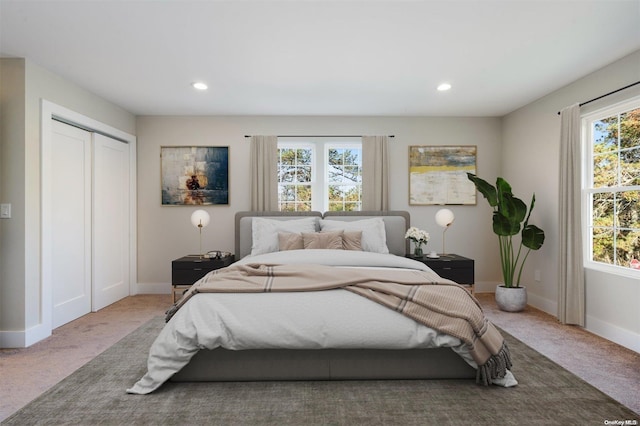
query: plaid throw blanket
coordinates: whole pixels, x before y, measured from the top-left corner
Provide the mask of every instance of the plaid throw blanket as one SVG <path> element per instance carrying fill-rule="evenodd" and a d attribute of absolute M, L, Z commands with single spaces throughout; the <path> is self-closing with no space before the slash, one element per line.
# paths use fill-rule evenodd
<path fill-rule="evenodd" d="M 167 322 L 194 294 L 211 292 L 228 293 L 282 292 L 301 291 L 317 291 L 333 289 L 344 289 L 377 302 L 431 328 L 458 338 L 469 346 L 471 355 L 478 365 L 477 381 L 486 385 L 491 384 L 493 379 L 502 378 L 511 366 L 509 350 L 501 334 L 485 316 L 477 300 L 462 287 L 429 271 L 390 269 L 342 268 L 319 265 L 287 265 L 238 264 L 214 271 L 195 283 L 189 290 L 167 313 Z"/>

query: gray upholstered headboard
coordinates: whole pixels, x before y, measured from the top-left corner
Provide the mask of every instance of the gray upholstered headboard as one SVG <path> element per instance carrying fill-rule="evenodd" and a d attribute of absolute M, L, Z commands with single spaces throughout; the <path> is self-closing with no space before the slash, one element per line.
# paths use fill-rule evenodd
<path fill-rule="evenodd" d="M 322 213 L 317 211 L 305 212 L 257 212 L 243 211 L 235 214 L 235 251 L 236 259 L 242 258 L 251 253 L 252 241 L 252 217 L 261 217 L 279 220 L 289 220 L 312 216 L 334 220 L 352 221 L 378 217 L 382 217 L 385 225 L 387 243 L 390 253 L 403 256 L 409 251 L 409 242 L 404 238 L 406 231 L 410 226 L 410 214 L 405 211 L 383 211 L 329 212 Z"/>

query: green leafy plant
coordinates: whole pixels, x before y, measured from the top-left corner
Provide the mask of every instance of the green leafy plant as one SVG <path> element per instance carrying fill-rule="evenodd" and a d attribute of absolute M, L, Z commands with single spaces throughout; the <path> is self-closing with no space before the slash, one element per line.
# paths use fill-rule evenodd
<path fill-rule="evenodd" d="M 507 181 L 500 177 L 497 178 L 495 187 L 486 181 L 471 173 L 467 173 L 468 179 L 472 181 L 478 190 L 487 200 L 489 204 L 493 209 L 493 231 L 498 236 L 499 242 L 502 271 L 505 287 L 519 287 L 524 264 L 531 250 L 537 250 L 543 245 L 545 237 L 544 231 L 538 227 L 528 222 L 535 203 L 535 195 L 534 193 L 529 207 L 521 200 L 513 195 L 511 187 Z M 514 244 L 512 237 L 520 233 L 520 244 Z M 523 246 L 527 249 L 523 256 Z"/>

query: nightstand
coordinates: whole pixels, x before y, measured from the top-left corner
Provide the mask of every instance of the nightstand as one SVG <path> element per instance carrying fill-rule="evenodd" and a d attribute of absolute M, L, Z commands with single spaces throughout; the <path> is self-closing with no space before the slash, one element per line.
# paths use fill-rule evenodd
<path fill-rule="evenodd" d="M 231 265 L 235 260 L 233 255 L 221 259 L 210 258 L 212 259 L 202 258 L 198 255 L 189 255 L 172 261 L 172 290 L 173 302 L 176 303 L 177 297 L 183 294 L 189 287 L 209 272 L 215 270 Z"/>
<path fill-rule="evenodd" d="M 474 261 L 475 260 L 454 254 L 449 254 L 445 255 L 441 255 L 437 258 L 431 258 L 424 256 L 418 258 L 408 255 L 406 256 L 421 262 L 427 265 L 439 275 L 444 278 L 449 279 L 468 288 L 473 295 L 474 289 L 475 278 L 474 273 Z"/>

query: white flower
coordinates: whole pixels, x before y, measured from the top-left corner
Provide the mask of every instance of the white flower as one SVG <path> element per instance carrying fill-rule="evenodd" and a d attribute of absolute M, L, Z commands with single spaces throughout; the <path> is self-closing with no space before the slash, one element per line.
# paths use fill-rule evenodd
<path fill-rule="evenodd" d="M 419 245 L 425 244 L 429 241 L 430 237 L 429 233 L 423 230 L 419 229 L 415 227 L 411 227 L 406 231 L 405 237 L 411 240 L 415 243 Z"/>

